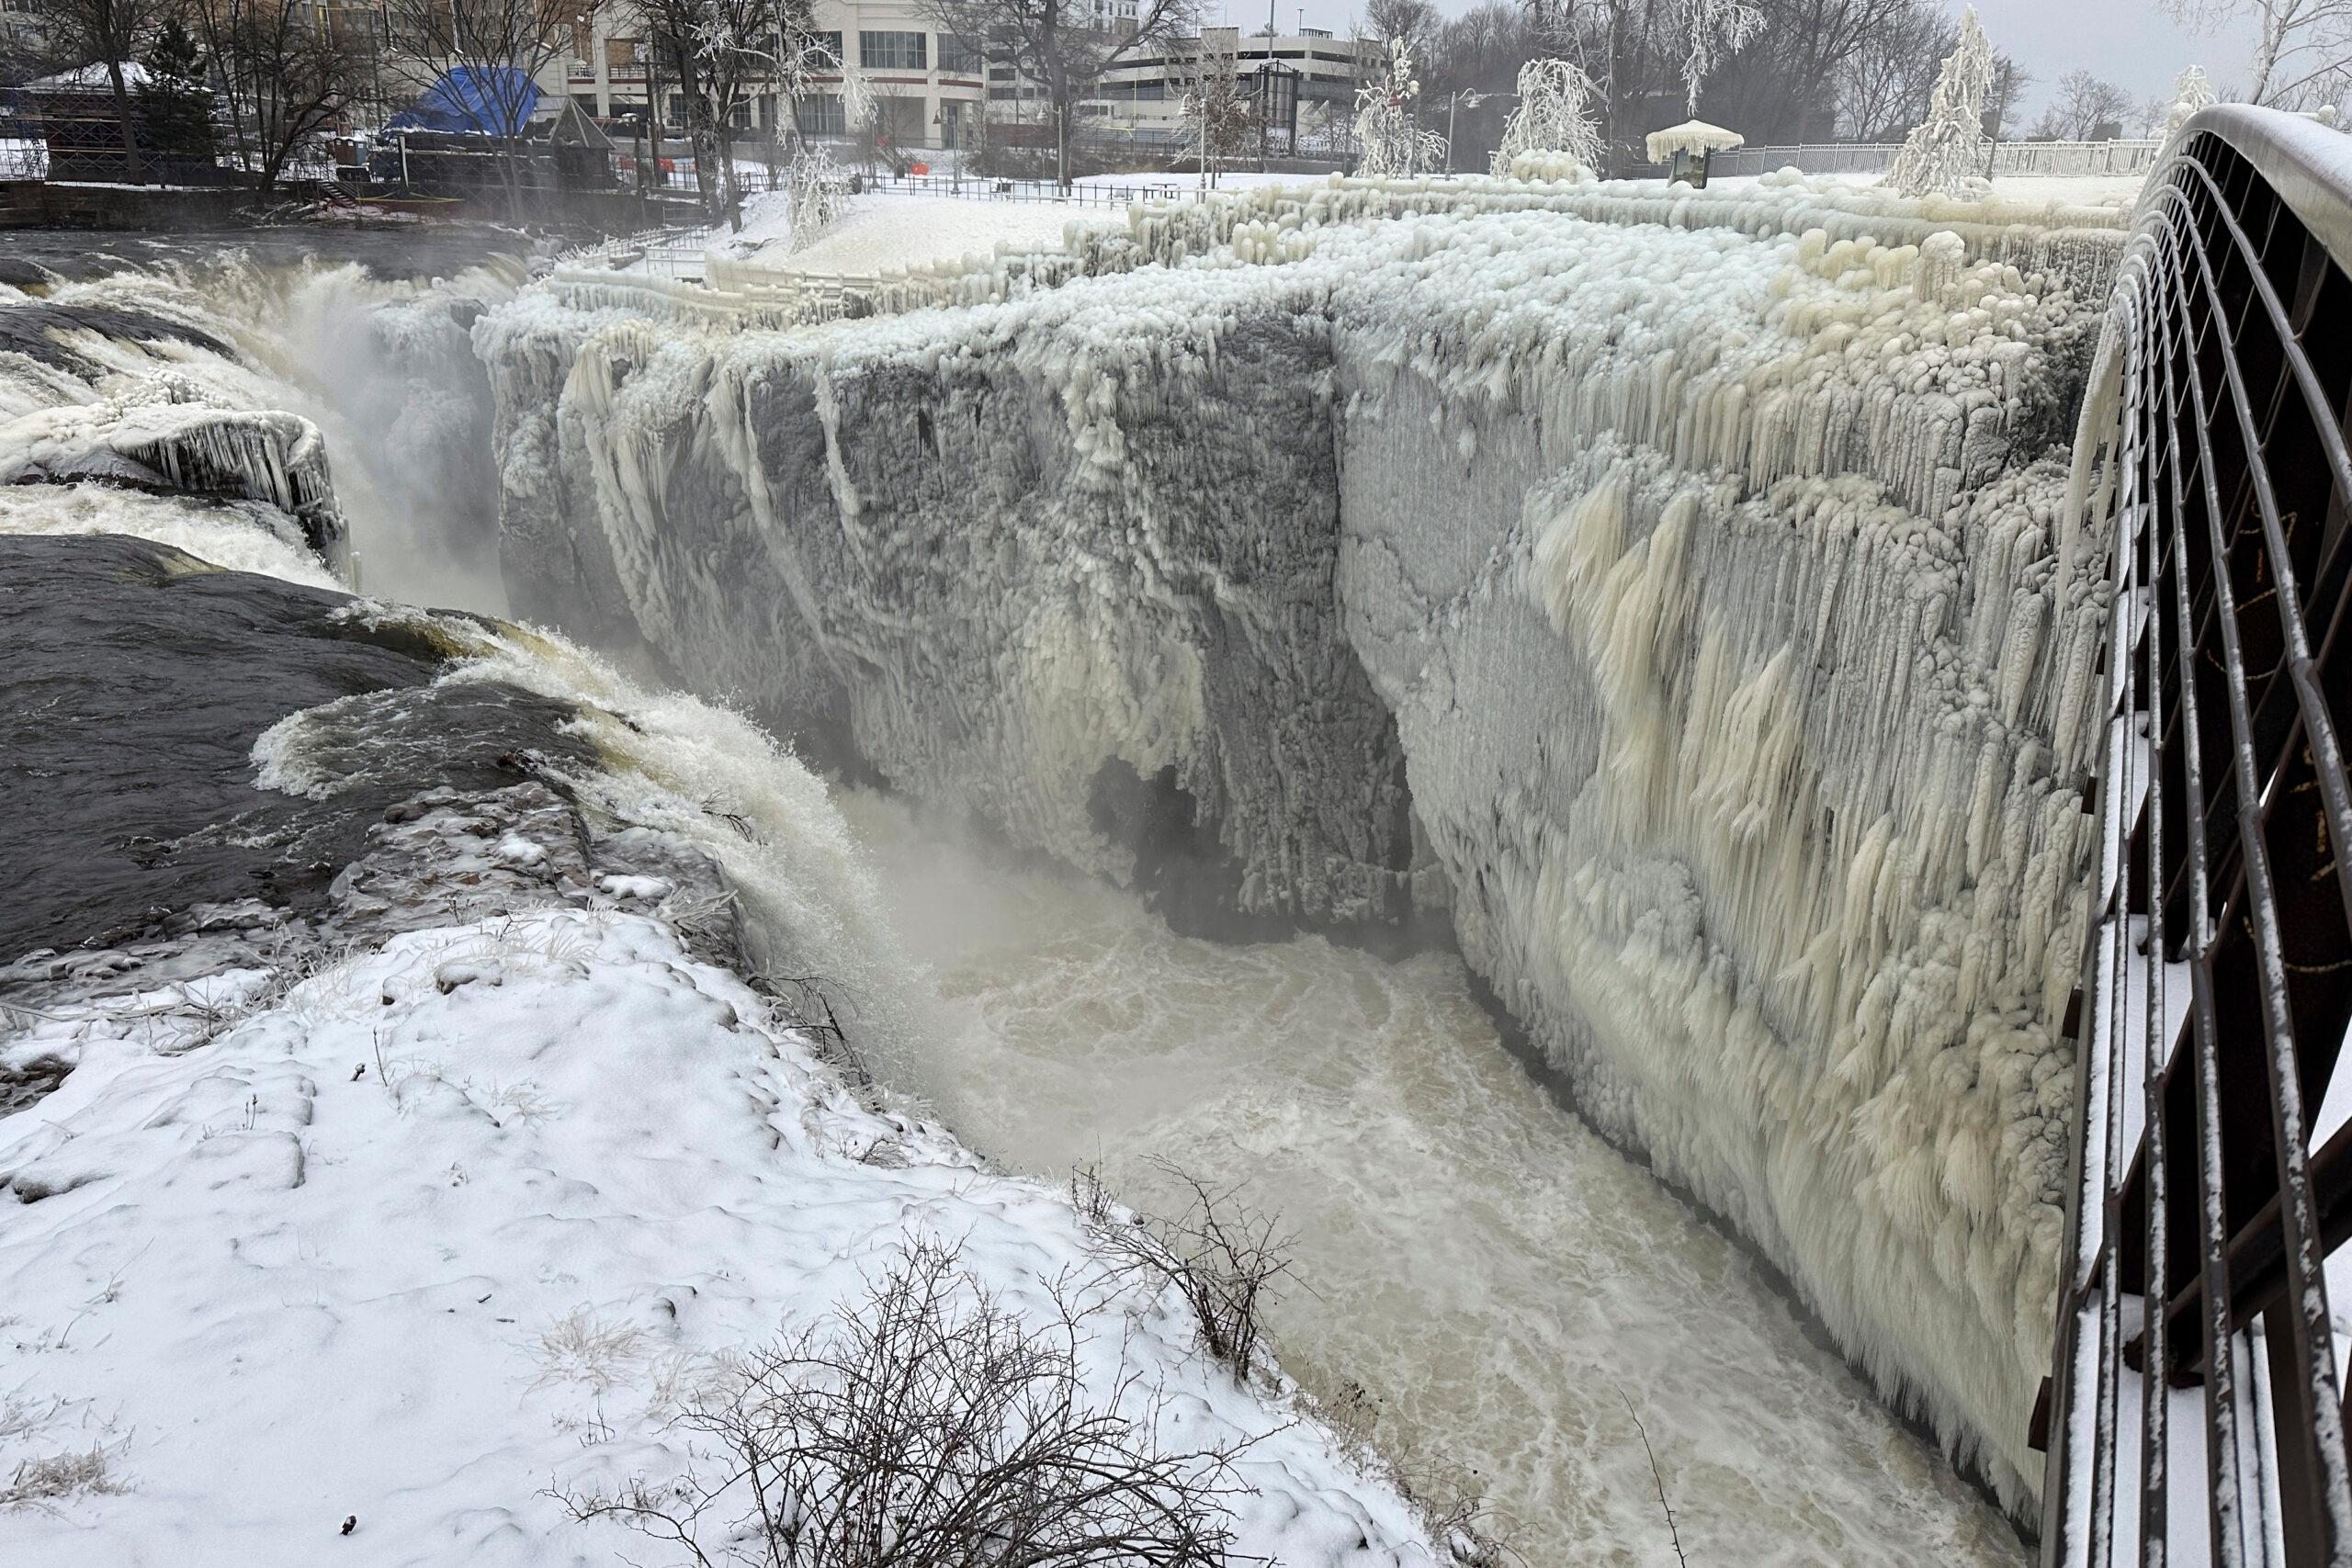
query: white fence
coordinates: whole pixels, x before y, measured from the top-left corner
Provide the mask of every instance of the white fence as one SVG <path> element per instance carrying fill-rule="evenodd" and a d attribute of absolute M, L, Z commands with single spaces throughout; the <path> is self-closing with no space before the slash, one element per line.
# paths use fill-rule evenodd
<path fill-rule="evenodd" d="M 1995 175 L 2120 176 L 2143 174 L 2153 167 L 2163 143 L 2156 139 L 2091 141 L 2007 141 L 1994 148 L 1991 173 Z M 1902 144 L 1889 143 L 1840 143 L 1750 147 L 1715 154 L 1710 161 L 1711 175 L 1752 175 L 1792 166 L 1806 174 L 1883 174 L 1892 166 Z"/>

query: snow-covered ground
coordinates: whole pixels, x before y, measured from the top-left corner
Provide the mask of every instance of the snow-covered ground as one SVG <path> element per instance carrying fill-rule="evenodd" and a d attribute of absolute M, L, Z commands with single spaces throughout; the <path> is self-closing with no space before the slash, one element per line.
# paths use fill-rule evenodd
<path fill-rule="evenodd" d="M 1054 250 L 1061 248 L 1069 224 L 1125 224 L 1125 213 L 1098 207 L 1035 201 L 920 197 L 884 192 L 851 197 L 843 219 L 817 243 L 797 253 L 791 251 L 788 204 L 784 193 L 761 194 L 746 200 L 744 231 L 720 242 L 721 253 L 816 275 L 866 275 L 989 254 L 998 250 Z"/>
<path fill-rule="evenodd" d="M 1074 1212 L 1057 1191 L 989 1172 L 943 1132 L 903 1114 L 868 1109 L 765 999 L 727 971 L 695 961 L 662 919 L 582 909 L 407 933 L 252 1007 L 258 975 L 72 1008 L 17 1036 L 13 1055 L 72 1043 L 81 1065 L 49 1100 L 0 1123 L 0 1177 L 21 1207 L 1 1234 L 0 1455 L 0 1561 L 187 1567 L 300 1562 L 517 1563 L 605 1562 L 645 1546 L 613 1525 L 573 1525 L 548 1489 L 595 1490 L 679 1476 L 693 1458 L 670 1418 L 728 1363 L 857 1294 L 922 1236 L 960 1248 L 964 1265 L 1010 1306 L 1043 1314 L 1050 1281 L 1100 1263 Z M 1080 1363 L 1098 1399 L 1130 1373 L 1163 1399 L 1165 1441 L 1188 1447 L 1255 1440 L 1242 1463 L 1238 1548 L 1293 1564 L 1431 1562 L 1401 1500 L 1202 1358 L 1182 1304 L 1148 1292 L 1115 1292 Z"/>

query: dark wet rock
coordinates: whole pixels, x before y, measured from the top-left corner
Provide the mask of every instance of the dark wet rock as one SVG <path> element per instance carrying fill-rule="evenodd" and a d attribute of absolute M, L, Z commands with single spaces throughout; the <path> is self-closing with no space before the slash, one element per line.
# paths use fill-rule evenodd
<path fill-rule="evenodd" d="M 165 547 L 120 536 L 0 539 L 0 666 L 8 671 L 9 705 L 0 719 L 0 842 L 17 890 L 0 905 L 0 954 L 11 959 L 31 949 L 107 948 L 187 928 L 198 909 L 254 900 L 274 910 L 324 912 L 335 877 L 366 850 L 368 829 L 395 803 L 438 785 L 484 793 L 517 784 L 545 759 L 585 762 L 585 745 L 559 732 L 567 706 L 493 682 L 432 687 L 438 662 L 339 613 L 347 597 L 248 574 L 219 571 Z M 353 764 L 327 798 L 313 800 L 258 787 L 252 752 L 256 739 L 288 713 L 344 699 L 366 699 L 352 717 Z"/>

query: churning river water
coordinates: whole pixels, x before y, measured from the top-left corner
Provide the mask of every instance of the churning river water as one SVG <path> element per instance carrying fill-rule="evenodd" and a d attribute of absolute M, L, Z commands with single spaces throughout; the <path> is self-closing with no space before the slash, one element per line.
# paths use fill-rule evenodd
<path fill-rule="evenodd" d="M 1295 1282 L 1272 1317 L 1283 1367 L 1319 1397 L 1363 1412 L 1374 1442 L 1411 1477 L 1450 1484 L 1473 1472 L 1509 1541 L 1535 1566 L 1675 1562 L 1644 1431 L 1691 1564 L 2017 1564 L 2026 1551 L 1999 1513 L 1819 1342 L 1748 1253 L 1559 1105 L 1510 1052 L 1456 956 L 1430 952 L 1394 963 L 1315 937 L 1232 946 L 1177 935 L 1132 895 L 937 829 L 897 800 L 853 791 L 838 798 L 870 852 L 906 945 L 928 971 L 935 1026 L 878 1064 L 979 1149 L 1007 1165 L 1050 1178 L 1098 1159 L 1123 1199 L 1149 1211 L 1182 1206 L 1161 1159 L 1279 1213 L 1295 1236 Z"/>

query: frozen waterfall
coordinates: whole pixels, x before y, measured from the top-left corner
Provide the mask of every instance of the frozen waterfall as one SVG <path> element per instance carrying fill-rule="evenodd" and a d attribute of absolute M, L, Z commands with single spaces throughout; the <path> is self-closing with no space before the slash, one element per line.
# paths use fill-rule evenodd
<path fill-rule="evenodd" d="M 2061 559 L 2065 441 L 2118 234 L 2066 217 L 1857 204 L 1801 186 L 1666 202 L 1601 187 L 1509 197 L 1342 186 L 1136 213 L 1129 236 L 1094 242 L 1046 288 L 1020 268 L 909 281 L 897 315 L 778 332 L 615 284 L 528 289 L 473 330 L 497 404 L 504 571 L 517 611 L 615 644 L 932 804 L 977 816 L 1015 843 L 1193 906 L 1361 932 L 1439 915 L 1601 1126 L 1726 1217 L 1786 1271 L 1849 1353 L 2020 1504 L 2035 1485 L 2026 1420 L 2046 1358 L 2072 1051 L 2057 1032 L 2079 951 L 2087 836 L 2079 805 L 2098 616 L 2097 579 Z"/>

